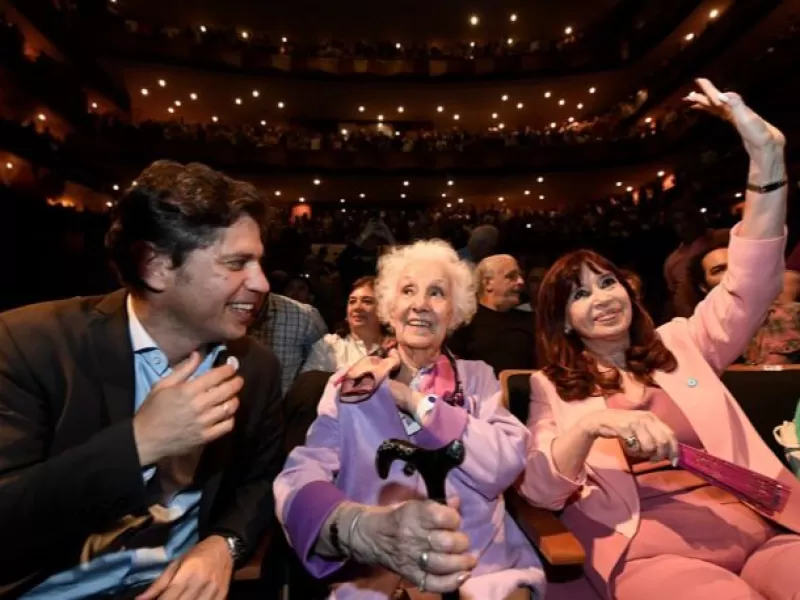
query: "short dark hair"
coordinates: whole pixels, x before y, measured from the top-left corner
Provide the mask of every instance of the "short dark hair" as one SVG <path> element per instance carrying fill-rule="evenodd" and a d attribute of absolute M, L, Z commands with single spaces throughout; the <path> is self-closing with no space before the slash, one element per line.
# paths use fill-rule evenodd
<path fill-rule="evenodd" d="M 693 290 L 698 296 L 698 300 L 703 298 L 709 291 L 704 289 L 707 286 L 705 274 L 705 270 L 702 263 L 703 259 L 710 253 L 718 249 L 727 248 L 729 245 L 729 235 L 725 236 L 721 236 L 714 240 L 704 245 L 701 250 L 691 256 L 688 266 L 688 272 L 689 280 Z"/>
<path fill-rule="evenodd" d="M 251 184 L 232 179 L 202 164 L 192 163 L 185 165 L 173 161 L 161 160 L 153 163 L 141 173 L 112 210 L 111 223 L 105 242 L 113 265 L 123 285 L 133 290 L 142 291 L 149 288 L 142 276 L 143 261 L 150 250 L 170 256 L 173 268 L 180 267 L 192 251 L 212 245 L 221 230 L 232 225 L 244 216 L 252 217 L 263 229 L 267 208 L 266 203 Z"/>

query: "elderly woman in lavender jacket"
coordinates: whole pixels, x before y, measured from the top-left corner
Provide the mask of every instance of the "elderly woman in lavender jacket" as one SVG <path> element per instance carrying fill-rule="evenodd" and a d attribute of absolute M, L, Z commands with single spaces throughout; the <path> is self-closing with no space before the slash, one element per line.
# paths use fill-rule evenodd
<path fill-rule="evenodd" d="M 543 598 L 545 582 L 539 559 L 520 530 L 506 513 L 502 494 L 525 467 L 527 429 L 502 407 L 500 386 L 490 367 L 482 362 L 457 360 L 442 347 L 446 334 L 471 318 L 477 306 L 470 269 L 444 241 L 424 241 L 393 251 L 380 259 L 376 289 L 379 317 L 395 331 L 397 345 L 384 359 L 368 358 L 347 371 L 335 374 L 327 385 L 305 445 L 294 449 L 274 486 L 278 516 L 295 551 L 311 574 L 332 582 L 330 598 L 376 600 L 415 596 L 419 592 L 446 592 L 459 589 L 461 599 L 492 600 Z M 379 444 L 394 437 L 428 449 L 441 448 L 457 438 L 465 444 L 465 461 L 446 478 L 447 506 L 425 500 L 425 486 L 419 474 L 406 475 L 400 462 L 393 466 L 386 481 L 379 478 L 374 463 Z M 355 402 L 346 391 L 363 371 L 365 361 L 375 378 L 374 391 Z"/>

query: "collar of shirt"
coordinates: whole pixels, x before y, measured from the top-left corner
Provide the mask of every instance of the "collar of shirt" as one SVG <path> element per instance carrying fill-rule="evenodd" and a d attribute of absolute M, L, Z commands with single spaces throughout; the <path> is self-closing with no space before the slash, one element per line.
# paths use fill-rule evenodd
<path fill-rule="evenodd" d="M 134 354 L 138 355 L 145 359 L 149 365 L 155 369 L 161 377 L 171 371 L 167 357 L 152 337 L 146 330 L 139 319 L 135 311 L 132 296 L 128 294 L 126 301 L 129 329 L 129 334 Z M 208 353 L 203 361 L 204 365 L 213 364 L 220 352 L 226 349 L 225 344 L 217 344 Z"/>

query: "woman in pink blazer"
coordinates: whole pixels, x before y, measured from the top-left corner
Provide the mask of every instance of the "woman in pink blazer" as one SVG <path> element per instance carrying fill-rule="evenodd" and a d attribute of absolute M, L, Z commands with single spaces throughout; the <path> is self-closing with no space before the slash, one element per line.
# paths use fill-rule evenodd
<path fill-rule="evenodd" d="M 770 451 L 718 377 L 740 355 L 780 290 L 784 267 L 786 184 L 783 135 L 748 108 L 736 93 L 721 94 L 708 80 L 697 80 L 702 93 L 693 92 L 687 99 L 696 105 L 733 122 L 751 159 L 744 218 L 732 231 L 727 275 L 687 319 L 676 319 L 657 329 L 617 267 L 594 253 L 582 250 L 561 258 L 546 275 L 538 298 L 539 354 L 547 366 L 532 377 L 530 414 L 531 446 L 521 492 L 532 504 L 563 512 L 562 519 L 587 548 L 586 576 L 600 597 L 628 600 L 680 598 L 800 599 L 800 484 Z M 678 441 L 785 483 L 794 492 L 785 509 L 768 520 L 726 492 L 671 464 L 678 454 Z"/>

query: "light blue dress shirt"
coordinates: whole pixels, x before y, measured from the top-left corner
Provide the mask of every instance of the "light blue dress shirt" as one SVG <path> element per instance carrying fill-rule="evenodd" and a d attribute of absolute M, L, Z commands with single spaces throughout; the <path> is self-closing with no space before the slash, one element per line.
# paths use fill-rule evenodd
<path fill-rule="evenodd" d="M 181 556 L 198 542 L 198 517 L 201 491 L 189 490 L 175 495 L 166 507 L 170 512 L 174 522 L 166 545 L 161 547 L 131 549 L 102 555 L 86 563 L 53 575 L 22 597 L 28 599 L 39 599 L 78 600 L 98 595 L 119 593 L 127 588 L 154 581 L 173 560 Z M 171 372 L 168 359 L 144 328 L 134 312 L 130 295 L 127 300 L 130 338 L 134 352 L 135 386 L 135 410 L 139 409 L 155 383 Z M 200 375 L 209 370 L 224 346 L 217 346 L 205 358 L 192 377 Z M 155 467 L 143 469 L 142 475 L 145 482 L 150 482 L 156 471 Z"/>

